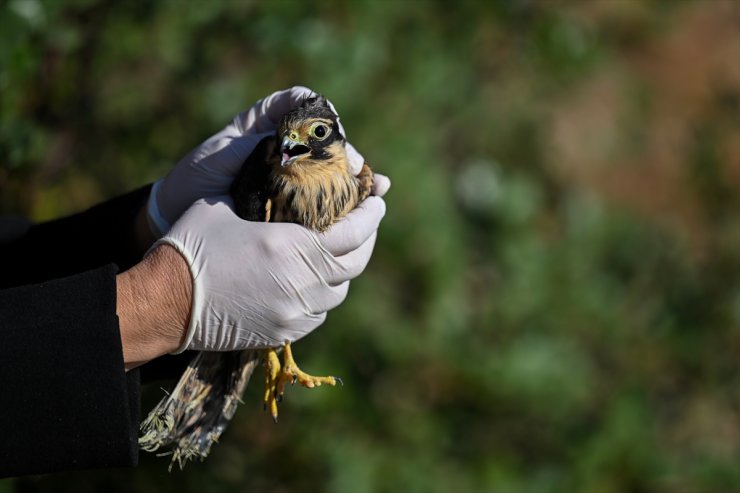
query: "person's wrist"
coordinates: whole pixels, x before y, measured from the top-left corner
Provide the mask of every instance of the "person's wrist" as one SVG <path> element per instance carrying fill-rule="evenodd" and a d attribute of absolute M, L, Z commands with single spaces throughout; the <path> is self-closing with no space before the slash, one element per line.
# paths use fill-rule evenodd
<path fill-rule="evenodd" d="M 186 260 L 170 245 L 160 245 L 147 255 L 145 259 L 131 269 L 117 276 L 117 287 L 118 297 L 117 306 L 125 366 L 128 370 L 145 363 L 157 357 L 176 351 L 181 345 L 189 322 L 192 292 L 192 280 Z"/>

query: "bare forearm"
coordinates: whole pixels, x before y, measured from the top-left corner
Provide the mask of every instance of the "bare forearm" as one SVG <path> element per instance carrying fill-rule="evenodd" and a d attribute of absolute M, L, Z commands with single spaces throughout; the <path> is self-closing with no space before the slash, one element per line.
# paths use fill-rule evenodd
<path fill-rule="evenodd" d="M 189 321 L 192 287 L 191 276 L 186 262 L 174 248 L 164 245 L 156 249 L 141 262 L 125 272 L 117 276 L 117 305 L 124 360 L 126 370 L 132 369 L 160 356 L 173 352 L 181 345 Z"/>

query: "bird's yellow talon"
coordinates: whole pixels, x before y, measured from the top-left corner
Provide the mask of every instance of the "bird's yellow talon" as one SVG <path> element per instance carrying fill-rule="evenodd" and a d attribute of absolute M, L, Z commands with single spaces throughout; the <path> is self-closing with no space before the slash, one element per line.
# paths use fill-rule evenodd
<path fill-rule="evenodd" d="M 283 351 L 284 364 L 281 366 L 275 349 L 265 350 L 265 380 L 266 384 L 263 409 L 270 411 L 273 420 L 277 423 L 278 411 L 278 405 L 283 400 L 285 385 L 289 382 L 292 386 L 297 382 L 307 388 L 314 388 L 326 384 L 333 386 L 338 382 L 343 385 L 341 378 L 331 376 L 319 377 L 310 375 L 302 371 L 294 361 L 290 344 L 286 342 Z"/>
<path fill-rule="evenodd" d="M 267 349 L 265 352 L 265 358 L 264 362 L 265 370 L 265 390 L 263 398 L 263 409 L 268 410 L 276 423 L 278 414 L 277 407 L 277 387 L 281 373 L 281 367 L 279 359 L 274 349 Z"/>

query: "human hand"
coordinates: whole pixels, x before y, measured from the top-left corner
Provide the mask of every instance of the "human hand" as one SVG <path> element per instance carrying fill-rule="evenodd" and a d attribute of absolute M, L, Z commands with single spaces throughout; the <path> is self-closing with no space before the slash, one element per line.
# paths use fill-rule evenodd
<path fill-rule="evenodd" d="M 350 280 L 362 272 L 370 259 L 379 223 L 385 212 L 385 202 L 378 196 L 371 196 L 325 233 L 318 233 L 293 223 L 265 223 L 244 221 L 235 214 L 232 201 L 228 196 L 199 200 L 188 209 L 165 236 L 154 245 L 172 245 L 188 263 L 192 277 L 192 303 L 189 325 L 179 351 L 187 349 L 225 351 L 252 348 L 276 347 L 299 339 L 323 323 L 327 311 L 339 305 L 346 297 Z M 381 179 L 382 187 L 387 190 L 388 181 Z"/>
<path fill-rule="evenodd" d="M 289 89 L 276 92 L 260 100 L 247 110 L 236 116 L 229 125 L 194 149 L 177 164 L 165 178 L 155 183 L 151 193 L 147 207 L 147 217 L 150 228 L 157 238 L 167 232 L 171 226 L 192 203 L 201 198 L 218 196 L 228 194 L 229 188 L 245 160 L 263 138 L 274 133 L 281 117 L 291 109 L 315 93 L 306 87 L 296 86 Z M 347 142 L 347 152 L 352 169 L 355 174 L 359 173 L 364 161 L 363 157 Z M 346 134 L 340 124 L 340 130 L 346 139 Z"/>

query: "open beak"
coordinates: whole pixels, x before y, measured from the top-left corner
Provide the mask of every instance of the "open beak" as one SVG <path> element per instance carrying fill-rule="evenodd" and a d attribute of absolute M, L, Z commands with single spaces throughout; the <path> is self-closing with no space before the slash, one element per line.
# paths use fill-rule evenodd
<path fill-rule="evenodd" d="M 286 167 L 293 163 L 296 159 L 309 153 L 310 149 L 305 143 L 295 140 L 294 140 L 287 136 L 284 136 L 281 146 L 281 166 Z"/>

